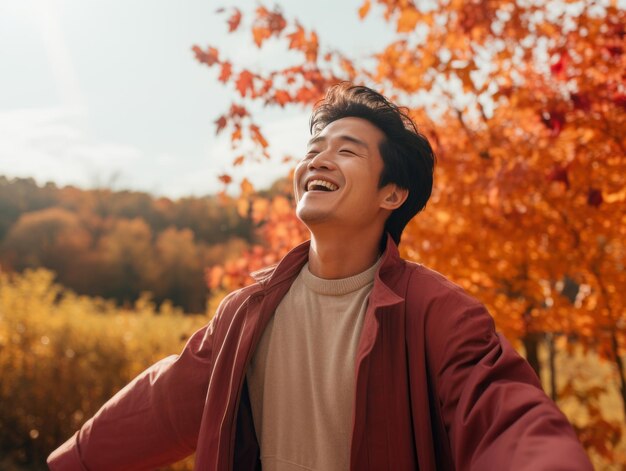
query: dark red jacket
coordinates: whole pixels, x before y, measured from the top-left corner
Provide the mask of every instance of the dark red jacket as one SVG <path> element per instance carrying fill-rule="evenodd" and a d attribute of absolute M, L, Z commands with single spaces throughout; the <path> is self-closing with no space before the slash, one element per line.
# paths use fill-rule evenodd
<path fill-rule="evenodd" d="M 503 337 L 495 333 L 493 320 L 482 305 L 441 275 L 421 265 L 403 261 L 390 237 L 371 292 L 356 359 L 356 382 L 351 449 L 351 470 L 529 470 L 592 470 L 591 464 L 566 418 L 542 390 L 535 373 Z M 148 470 L 180 459 L 196 451 L 195 470 L 260 470 L 259 453 L 245 380 L 246 367 L 271 316 L 308 258 L 308 242 L 288 254 L 275 269 L 264 272 L 255 284 L 230 294 L 221 304 L 213 320 L 192 336 L 180 355 L 166 358 L 146 370 L 105 404 L 74 436 L 49 456 L 48 462 L 52 470 Z"/>

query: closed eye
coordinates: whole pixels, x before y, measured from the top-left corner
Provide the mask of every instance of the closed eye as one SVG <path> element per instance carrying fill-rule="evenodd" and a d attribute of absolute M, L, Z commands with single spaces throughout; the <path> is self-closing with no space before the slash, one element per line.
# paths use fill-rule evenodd
<path fill-rule="evenodd" d="M 349 149 L 342 149 L 338 152 L 343 153 L 345 153 L 353 155 L 359 155 L 353 151 Z"/>

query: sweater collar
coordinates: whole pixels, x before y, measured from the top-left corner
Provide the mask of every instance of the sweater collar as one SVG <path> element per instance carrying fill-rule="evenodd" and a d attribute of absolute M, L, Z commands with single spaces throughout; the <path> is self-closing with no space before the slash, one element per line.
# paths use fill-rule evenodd
<path fill-rule="evenodd" d="M 369 285 L 374 281 L 375 274 L 381 261 L 379 257 L 374 264 L 361 272 L 351 276 L 337 279 L 325 279 L 314 275 L 309 269 L 309 265 L 307 262 L 302 269 L 297 279 L 302 281 L 310 291 L 319 295 L 330 296 L 342 296 L 354 293 Z"/>
<path fill-rule="evenodd" d="M 263 269 L 251 274 L 263 290 L 267 292 L 274 287 L 287 281 L 291 284 L 308 260 L 308 256 L 310 244 L 310 240 L 297 246 L 288 253 L 277 265 Z M 398 273 L 398 269 L 402 266 L 403 262 L 399 255 L 398 247 L 392 237 L 388 233 L 386 245 L 374 278 L 374 286 L 369 299 L 379 305 L 392 305 L 400 302 L 404 299 L 399 296 L 389 287 L 388 282 L 393 275 Z"/>

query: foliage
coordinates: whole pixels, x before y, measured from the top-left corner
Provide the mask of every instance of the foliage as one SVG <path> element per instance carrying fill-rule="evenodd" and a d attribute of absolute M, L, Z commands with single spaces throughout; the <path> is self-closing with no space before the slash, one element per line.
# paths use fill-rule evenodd
<path fill-rule="evenodd" d="M 613 2 L 579 1 L 423 2 L 389 0 L 365 1 L 357 13 L 363 18 L 377 10 L 395 31 L 395 38 L 367 59 L 324 46 L 315 31 L 305 30 L 297 20 L 287 19 L 280 7 L 271 9 L 261 5 L 251 14 L 251 21 L 237 8 L 228 9 L 230 32 L 244 35 L 247 28 L 255 45 L 260 48 L 270 39 L 301 55 L 298 64 L 283 68 L 253 70 L 224 57 L 216 47 L 192 47 L 199 62 L 220 70 L 219 80 L 232 88 L 233 104 L 216 122 L 216 132 L 230 131 L 235 146 L 248 137 L 257 150 L 234 158 L 234 166 L 269 155 L 268 144 L 251 110 L 251 103 L 282 107 L 291 104 L 309 107 L 322 97 L 328 86 L 342 80 L 364 83 L 403 103 L 435 147 L 438 158 L 435 190 L 427 209 L 407 226 L 401 247 L 404 257 L 425 263 L 450 277 L 490 307 L 499 328 L 510 338 L 522 340 L 527 349 L 537 349 L 536 335 L 565 336 L 615 363 L 613 378 L 626 409 L 626 385 L 622 362 L 626 322 L 626 278 L 624 241 L 626 237 L 626 113 L 625 65 L 626 13 Z M 285 245 L 293 245 L 305 237 L 293 217 L 278 215 L 270 211 L 260 223 L 266 243 L 213 273 L 210 284 L 229 290 L 245 282 L 247 269 L 278 258 Z M 612 459 L 613 445 L 592 434 L 582 438 L 590 452 Z M 249 188 L 243 206 L 256 208 Z M 560 399 L 575 395 L 575 388 L 563 388 Z M 591 400 L 584 404 L 592 414 L 598 410 Z M 259 206 L 271 207 L 271 201 L 260 200 Z M 528 350 L 529 360 L 538 352 Z"/>
<path fill-rule="evenodd" d="M 112 301 L 76 295 L 53 282 L 54 273 L 43 269 L 25 271 L 22 275 L 0 274 L 0 390 L 0 466 L 4 470 L 19 465 L 37 466 L 55 448 L 67 439 L 107 400 L 146 367 L 164 357 L 180 351 L 187 338 L 209 320 L 208 315 L 186 316 L 170 303 L 162 303 L 158 310 L 149 295 L 143 293 L 131 310 L 117 308 Z"/>
<path fill-rule="evenodd" d="M 134 192 L 113 192 L 109 190 L 81 190 L 71 187 L 57 188 L 52 183 L 39 188 L 33 180 L 21 179 L 9 180 L 0 176 L 0 234 L 4 236 L 0 243 L 0 265 L 6 270 L 22 271 L 27 268 L 46 267 L 56 272 L 60 282 L 79 293 L 115 299 L 119 304 L 135 302 L 141 291 L 151 291 L 159 304 L 167 299 L 189 312 L 203 312 L 208 294 L 204 280 L 204 267 L 224 262 L 228 257 L 243 250 L 252 239 L 251 222 L 237 213 L 236 202 L 223 197 L 195 198 L 185 198 L 175 201 Z"/>
<path fill-rule="evenodd" d="M 219 264 L 207 269 L 206 281 L 211 290 L 229 291 L 253 282 L 250 274 L 262 268 L 275 264 L 297 244 L 304 241 L 309 237 L 306 229 L 295 216 L 293 209 L 293 197 L 287 187 L 275 188 L 275 192 L 269 195 L 256 194 L 250 185 L 245 179 L 241 186 L 241 191 L 238 203 L 238 210 L 256 224 L 258 234 L 263 242 L 255 245 L 244 251 L 237 257 L 226 260 L 223 264 Z"/>

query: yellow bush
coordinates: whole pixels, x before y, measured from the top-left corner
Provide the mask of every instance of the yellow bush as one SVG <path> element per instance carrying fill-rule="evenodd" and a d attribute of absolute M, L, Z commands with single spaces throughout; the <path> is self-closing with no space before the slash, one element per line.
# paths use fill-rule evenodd
<path fill-rule="evenodd" d="M 150 364 L 170 354 L 179 352 L 189 336 L 209 320 L 204 316 L 186 316 L 166 302 L 158 312 L 147 294 L 142 295 L 132 310 L 118 309 L 112 302 L 74 294 L 53 283 L 54 273 L 39 269 L 19 275 L 0 274 L 0 456 L 0 468 L 5 469 L 21 464 L 37 468 L 42 465 L 48 453 L 65 440 L 110 397 Z M 187 464 L 176 468 L 185 469 Z"/>

